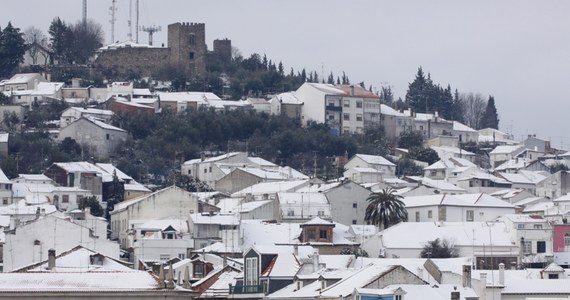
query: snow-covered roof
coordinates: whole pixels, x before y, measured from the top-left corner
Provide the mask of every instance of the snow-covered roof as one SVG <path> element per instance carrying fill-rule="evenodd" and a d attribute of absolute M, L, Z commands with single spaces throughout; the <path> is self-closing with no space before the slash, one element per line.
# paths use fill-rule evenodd
<path fill-rule="evenodd" d="M 193 224 L 208 224 L 231 225 L 239 225 L 240 223 L 239 216 L 234 214 L 229 214 L 225 215 L 221 214 L 216 214 L 212 215 L 199 213 L 190 214 Z"/>
<path fill-rule="evenodd" d="M 64 83 L 62 82 L 39 82 L 36 87 L 31 93 L 31 95 L 52 95 L 59 91 L 63 87 Z"/>
<path fill-rule="evenodd" d="M 457 131 L 472 132 L 477 132 L 477 131 L 468 126 L 457 121 L 453 121 L 453 130 Z"/>
<path fill-rule="evenodd" d="M 442 194 L 432 195 L 412 196 L 404 197 L 402 200 L 407 207 L 439 206 L 443 205 L 450 206 L 475 207 L 482 207 L 515 208 L 515 206 L 502 200 L 486 194 L 480 193 L 475 194 L 464 194 L 458 195 Z"/>
<path fill-rule="evenodd" d="M 316 217 L 312 219 L 311 220 L 301 224 L 301 226 L 310 225 L 329 225 L 334 226 L 334 223 L 333 223 L 329 221 L 324 220 L 318 217 Z"/>
<path fill-rule="evenodd" d="M 335 95 L 343 94 L 346 93 L 342 90 L 331 84 L 312 83 L 306 82 L 302 85 L 304 86 L 306 85 L 312 87 L 326 94 L 330 94 Z M 301 89 L 302 87 L 298 88 Z"/>
<path fill-rule="evenodd" d="M 498 219 L 507 219 L 515 223 L 548 223 L 548 221 L 540 216 L 538 215 L 517 214 L 506 214 L 502 216 Z"/>
<path fill-rule="evenodd" d="M 277 167 L 277 165 L 271 162 L 260 157 L 248 157 L 248 160 L 253 164 L 260 167 Z"/>
<path fill-rule="evenodd" d="M 468 156 L 473 156 L 477 155 L 473 153 L 466 150 L 464 150 L 458 147 L 446 146 L 431 146 L 429 147 L 438 153 L 438 154 L 443 153 L 451 153 L 455 155 Z"/>
<path fill-rule="evenodd" d="M 464 246 L 468 247 L 477 246 L 490 245 L 491 238 L 494 246 L 500 246 L 515 247 L 517 242 L 505 223 L 501 222 L 401 222 L 379 233 L 382 237 L 382 242 L 384 247 L 394 249 L 422 249 L 428 241 L 432 241 L 438 238 L 453 241 L 456 246 Z"/>
<path fill-rule="evenodd" d="M 164 230 L 170 226 L 174 229 L 179 233 L 187 233 L 189 232 L 188 228 L 188 224 L 186 219 L 179 219 L 174 218 L 170 219 L 149 220 L 135 227 L 139 228 L 137 229 L 155 231 L 160 231 Z"/>
<path fill-rule="evenodd" d="M 159 92 L 157 94 L 160 100 L 163 101 L 187 102 L 195 102 L 204 104 L 212 100 L 217 100 L 219 101 L 223 100 L 213 93 L 209 92 Z"/>
<path fill-rule="evenodd" d="M 373 165 L 395 166 L 395 164 L 394 164 L 383 157 L 381 156 L 373 155 L 361 154 L 357 154 L 354 156 L 358 157 L 367 163 Z"/>
<path fill-rule="evenodd" d="M 109 124 L 103 122 L 96 119 L 97 118 L 89 117 L 84 117 L 81 119 L 85 119 L 91 122 L 97 126 L 103 129 L 116 131 L 121 132 L 125 132 L 126 134 L 126 131 L 122 129 Z M 78 120 L 74 121 L 77 122 L 77 121 Z"/>
<path fill-rule="evenodd" d="M 275 100 L 279 101 L 284 104 L 295 104 L 299 105 L 303 104 L 303 101 L 299 99 L 295 91 L 291 91 L 293 92 L 287 92 L 276 95 L 271 101 Z"/>
<path fill-rule="evenodd" d="M 35 77 L 37 76 L 41 76 L 41 74 L 37 73 L 19 73 L 14 75 L 9 79 L 1 82 L 3 85 L 8 84 L 22 84 L 27 83 Z"/>
<path fill-rule="evenodd" d="M 112 116 L 115 114 L 110 110 L 106 110 L 93 108 L 77 107 L 71 107 L 67 110 L 71 110 L 76 111 L 81 114 L 88 114 L 99 115 Z"/>
<path fill-rule="evenodd" d="M 153 96 L 153 93 L 149 90 L 151 89 L 145 88 L 133 88 L 133 95 L 136 96 Z"/>
<path fill-rule="evenodd" d="M 331 207 L 325 194 L 319 193 L 278 193 L 279 203 L 281 210 L 283 213 L 283 218 L 292 218 L 296 219 L 301 218 L 312 218 L 317 216 L 330 217 L 331 215 Z"/>
<path fill-rule="evenodd" d="M 331 190 L 344 184 L 345 182 L 346 181 L 339 180 L 337 181 L 330 182 L 324 183 L 318 183 L 310 184 L 299 189 L 296 189 L 296 192 L 307 193 L 315 193 L 319 192 L 321 193 L 325 193 Z"/>
<path fill-rule="evenodd" d="M 411 176 L 407 176 L 407 178 L 419 182 L 423 185 L 432 188 L 439 189 L 444 191 L 457 192 L 465 192 L 465 189 L 458 187 L 455 185 L 445 180 L 438 180 L 432 179 L 425 177 Z"/>
<path fill-rule="evenodd" d="M 19 177 L 15 179 L 22 179 L 32 181 L 52 181 L 52 179 L 43 174 L 19 174 Z"/>
<path fill-rule="evenodd" d="M 435 170 L 450 169 L 455 167 L 455 164 L 452 162 L 448 160 L 440 160 L 430 165 L 429 166 L 424 168 L 424 170 Z"/>
<path fill-rule="evenodd" d="M 483 172 L 481 171 L 476 171 L 478 172 L 473 172 L 464 176 L 460 176 L 462 177 L 458 179 L 458 181 L 462 181 L 474 179 L 483 180 L 488 180 L 494 182 L 498 184 L 504 184 L 508 185 L 511 184 L 510 182 L 500 178 L 492 174 Z"/>
<path fill-rule="evenodd" d="M 157 278 L 148 272 L 131 270 L 133 271 L 113 272 L 87 272 L 83 273 L 79 272 L 65 273 L 39 272 L 25 273 L 0 273 L 0 293 L 17 292 L 55 292 L 59 293 L 66 292 L 90 292 L 94 293 L 107 292 L 152 291 L 162 288 L 164 284 L 159 284 Z"/>
<path fill-rule="evenodd" d="M 521 150 L 519 149 L 523 146 L 519 145 L 500 145 L 496 147 L 489 153 L 492 154 L 510 154 L 516 151 Z"/>
<path fill-rule="evenodd" d="M 218 156 L 206 158 L 203 160 L 200 158 L 189 160 L 184 162 L 184 165 L 189 165 L 202 162 L 205 163 L 212 163 L 216 162 L 233 157 L 243 152 L 230 152 Z"/>
<path fill-rule="evenodd" d="M 295 190 L 298 186 L 304 186 L 308 181 L 308 179 L 304 179 L 302 180 L 289 180 L 283 181 L 265 182 L 259 183 L 243 189 L 232 194 L 232 197 L 243 197 L 249 194 L 256 195 L 271 194 L 281 192 L 287 192 Z"/>
<path fill-rule="evenodd" d="M 3 171 L 3 170 L 0 169 L 0 183 L 5 184 L 10 184 L 12 183 L 8 178 Z"/>
<path fill-rule="evenodd" d="M 409 116 L 402 112 L 400 112 L 396 110 L 391 107 L 384 104 L 381 104 L 380 109 L 380 113 L 383 115 L 388 115 L 392 116 L 405 117 Z"/>
<path fill-rule="evenodd" d="M 517 170 L 521 169 L 527 166 L 533 162 L 533 160 L 526 158 L 514 158 L 516 159 L 511 159 L 506 161 L 500 165 L 495 168 L 495 171 L 502 172 L 500 171 L 513 170 L 511 169 Z"/>

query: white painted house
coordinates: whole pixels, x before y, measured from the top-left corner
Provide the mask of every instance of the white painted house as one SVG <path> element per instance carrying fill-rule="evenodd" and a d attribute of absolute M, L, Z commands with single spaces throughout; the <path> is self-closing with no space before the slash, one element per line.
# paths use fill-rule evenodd
<path fill-rule="evenodd" d="M 119 246 L 117 243 L 107 240 L 106 236 L 95 236 L 91 229 L 51 215 L 44 215 L 29 223 L 16 228 L 16 229 L 7 233 L 3 249 L 4 267 L 4 272 L 10 271 L 28 265 L 46 260 L 48 257 L 48 250 L 52 248 L 61 253 L 79 245 L 116 259 L 119 259 Z"/>
<path fill-rule="evenodd" d="M 344 166 L 345 169 L 344 176 L 357 183 L 380 182 L 386 178 L 391 178 L 395 177 L 396 165 L 381 156 L 362 154 L 356 154 Z"/>

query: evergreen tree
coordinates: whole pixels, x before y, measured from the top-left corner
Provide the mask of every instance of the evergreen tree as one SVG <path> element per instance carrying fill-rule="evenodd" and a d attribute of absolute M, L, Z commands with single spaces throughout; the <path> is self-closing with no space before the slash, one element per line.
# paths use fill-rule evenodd
<path fill-rule="evenodd" d="M 20 29 L 12 26 L 11 22 L 8 22 L 7 26 L 2 30 L 0 37 L 0 76 L 6 76 L 10 74 L 16 66 L 23 62 L 23 58 L 26 50 L 26 46 L 24 38 L 22 33 L 20 33 Z"/>
<path fill-rule="evenodd" d="M 263 56 L 262 63 L 266 71 L 267 70 L 269 69 L 269 64 L 268 59 L 265 53 Z"/>
<path fill-rule="evenodd" d="M 481 119 L 479 123 L 480 128 L 491 128 L 498 129 L 499 124 L 499 120 L 497 110 L 495 106 L 495 101 L 493 96 L 489 96 L 484 114 L 481 117 Z"/>
<path fill-rule="evenodd" d="M 423 72 L 422 67 L 419 67 L 417 73 L 413 82 L 409 84 L 405 100 L 408 105 L 416 112 L 420 112 L 424 113 L 428 111 L 429 107 L 428 103 L 430 96 L 429 94 L 432 89 L 431 79 L 425 77 Z"/>
<path fill-rule="evenodd" d="M 282 63 L 280 60 L 278 67 L 278 71 L 281 76 L 284 76 L 284 68 Z"/>
<path fill-rule="evenodd" d="M 330 84 L 334 84 L 334 76 L 332 72 L 331 72 L 327 79 L 327 83 Z"/>
<path fill-rule="evenodd" d="M 393 101 L 393 93 L 390 86 L 386 86 L 385 88 L 384 85 L 381 89 L 380 98 L 384 104 L 391 105 L 391 104 Z"/>
<path fill-rule="evenodd" d="M 306 70 L 303 68 L 300 75 L 301 79 L 301 82 L 306 82 L 307 80 Z"/>
<path fill-rule="evenodd" d="M 336 85 L 340 85 L 341 84 L 340 77 L 337 76 Z"/>
<path fill-rule="evenodd" d="M 50 25 L 48 32 L 50 36 L 51 47 L 55 57 L 60 63 L 64 61 L 69 61 L 70 57 L 69 46 L 72 42 L 72 35 L 71 31 L 65 22 L 58 17 L 56 17 Z"/>

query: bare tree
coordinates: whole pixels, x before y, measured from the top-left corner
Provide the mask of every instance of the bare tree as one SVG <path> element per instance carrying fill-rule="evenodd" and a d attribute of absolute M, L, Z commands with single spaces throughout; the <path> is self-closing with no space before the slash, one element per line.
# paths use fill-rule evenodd
<path fill-rule="evenodd" d="M 486 107 L 486 98 L 481 94 L 467 93 L 462 93 L 459 97 L 461 104 L 462 109 L 463 107 L 464 120 L 467 126 L 476 129 L 480 129 L 480 121 L 481 117 L 485 111 Z"/>
<path fill-rule="evenodd" d="M 84 64 L 88 62 L 94 51 L 103 45 L 104 37 L 104 33 L 101 25 L 93 20 L 89 19 L 85 23 L 81 20 L 70 26 L 73 38 L 73 49 L 72 47 L 74 61 L 75 63 Z"/>
<path fill-rule="evenodd" d="M 47 62 L 47 53 L 41 52 L 41 48 L 47 49 L 48 45 L 48 41 L 47 36 L 38 28 L 33 26 L 29 26 L 24 32 L 24 38 L 26 45 L 28 49 L 28 52 L 32 60 L 32 65 L 37 65 L 38 55 L 42 54 Z"/>

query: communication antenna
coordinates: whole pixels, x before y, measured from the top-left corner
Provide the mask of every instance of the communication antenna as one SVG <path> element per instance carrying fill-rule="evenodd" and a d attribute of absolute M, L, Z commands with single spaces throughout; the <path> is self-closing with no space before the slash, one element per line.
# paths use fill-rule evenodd
<path fill-rule="evenodd" d="M 112 0 L 112 5 L 109 9 L 110 12 L 109 12 L 111 19 L 110 18 L 111 28 L 111 43 L 114 43 L 115 41 L 114 33 L 115 29 L 115 23 L 116 19 L 115 14 L 117 10 L 116 6 L 116 0 Z"/>
<path fill-rule="evenodd" d="M 139 0 L 136 0 L 135 5 L 136 14 L 135 25 L 135 42 L 138 43 L 139 41 L 139 5 Z"/>
<path fill-rule="evenodd" d="M 127 35 L 129 41 L 132 41 L 132 36 L 133 38 L 132 31 L 132 0 L 129 0 L 129 16 L 128 25 L 129 31 Z"/>
<path fill-rule="evenodd" d="M 141 29 L 143 32 L 147 32 L 149 36 L 148 42 L 149 40 L 149 45 L 152 46 L 153 44 L 153 35 L 156 31 L 157 32 L 161 31 L 161 26 L 157 26 L 151 25 L 153 26 L 145 27 L 147 26 L 142 26 Z"/>
<path fill-rule="evenodd" d="M 83 0 L 82 13 L 82 19 L 83 25 L 85 25 L 87 21 L 87 0 Z"/>

